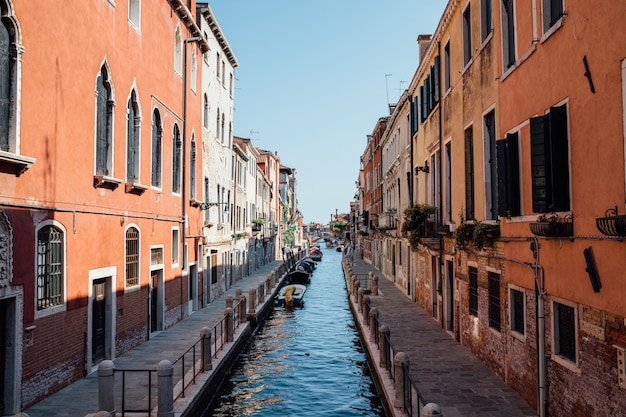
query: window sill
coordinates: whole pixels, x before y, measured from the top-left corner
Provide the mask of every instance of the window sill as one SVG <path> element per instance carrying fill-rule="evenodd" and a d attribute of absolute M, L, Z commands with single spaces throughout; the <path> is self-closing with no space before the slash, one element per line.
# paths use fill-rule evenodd
<path fill-rule="evenodd" d="M 122 182 L 121 180 L 111 177 L 104 176 L 100 176 L 96 175 L 93 182 L 94 188 L 105 188 L 111 190 L 115 190 Z"/>
<path fill-rule="evenodd" d="M 11 173 L 18 177 L 32 166 L 36 161 L 36 159 L 19 155 L 4 151 L 0 151 L 0 172 Z"/>
<path fill-rule="evenodd" d="M 148 189 L 148 187 L 140 184 L 138 183 L 134 183 L 126 182 L 125 185 L 125 192 L 130 194 L 141 195 Z"/>
<path fill-rule="evenodd" d="M 553 354 L 552 353 L 551 358 L 553 362 L 557 363 L 567 369 L 578 375 L 581 375 L 581 370 L 579 366 L 575 363 L 564 357 L 557 354 Z"/>

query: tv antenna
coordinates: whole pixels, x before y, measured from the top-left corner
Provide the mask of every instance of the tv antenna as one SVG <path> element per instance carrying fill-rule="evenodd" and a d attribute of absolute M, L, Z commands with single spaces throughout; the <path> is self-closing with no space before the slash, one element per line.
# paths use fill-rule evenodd
<path fill-rule="evenodd" d="M 386 88 L 387 99 L 387 103 L 389 104 L 388 87 L 388 77 L 392 76 L 392 74 L 385 74 Z"/>

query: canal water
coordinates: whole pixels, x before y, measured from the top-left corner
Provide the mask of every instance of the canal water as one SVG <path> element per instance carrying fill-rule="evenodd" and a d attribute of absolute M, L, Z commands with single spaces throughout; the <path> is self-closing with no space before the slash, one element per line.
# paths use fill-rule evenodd
<path fill-rule="evenodd" d="M 279 307 L 273 309 L 238 359 L 212 405 L 204 411 L 202 417 L 225 416 L 385 416 L 385 412 L 370 375 L 370 370 L 349 308 L 344 278 L 341 266 L 341 253 L 332 248 L 322 248 L 324 253 L 323 260 L 318 263 L 304 297 L 304 307 L 291 309 Z"/>

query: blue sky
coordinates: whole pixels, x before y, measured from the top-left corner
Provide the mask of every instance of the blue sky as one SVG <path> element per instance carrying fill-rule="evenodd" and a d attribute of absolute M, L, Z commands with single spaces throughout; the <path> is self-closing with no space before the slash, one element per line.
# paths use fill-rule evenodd
<path fill-rule="evenodd" d="M 394 103 L 407 87 L 419 63 L 417 36 L 434 32 L 447 2 L 443 0 L 315 0 L 262 1 L 258 0 L 213 0 L 210 5 L 239 63 L 236 69 L 234 135 L 252 139 L 255 146 L 277 153 L 283 165 L 296 169 L 299 207 L 306 223 L 315 222 L 328 223 L 336 210 L 340 213 L 349 212 L 349 203 L 354 198 L 362 154 L 378 118 L 388 114 L 388 102 Z"/>

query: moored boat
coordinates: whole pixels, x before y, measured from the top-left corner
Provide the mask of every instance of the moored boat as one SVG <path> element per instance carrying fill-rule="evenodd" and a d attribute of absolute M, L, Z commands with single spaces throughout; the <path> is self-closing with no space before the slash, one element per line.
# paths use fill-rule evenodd
<path fill-rule="evenodd" d="M 285 284 L 306 284 L 310 283 L 310 276 L 311 274 L 305 271 L 299 270 L 296 269 L 286 275 L 285 280 Z"/>
<path fill-rule="evenodd" d="M 305 285 L 299 284 L 291 284 L 283 287 L 281 289 L 276 297 L 274 302 L 276 306 L 285 306 L 289 307 L 293 306 L 302 307 L 304 306 L 304 300 L 303 298 L 307 288 Z"/>
<path fill-rule="evenodd" d="M 309 257 L 314 261 L 318 262 L 322 260 L 323 255 L 322 251 L 318 248 L 315 248 L 315 247 L 310 250 Z"/>

